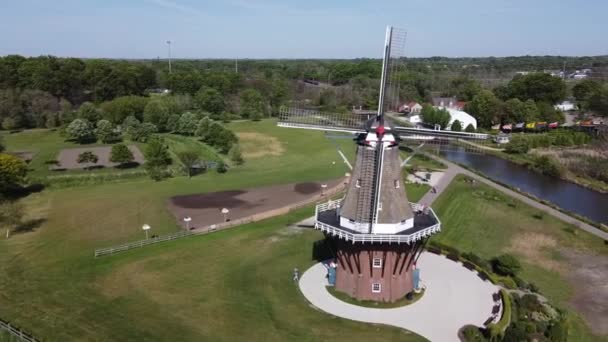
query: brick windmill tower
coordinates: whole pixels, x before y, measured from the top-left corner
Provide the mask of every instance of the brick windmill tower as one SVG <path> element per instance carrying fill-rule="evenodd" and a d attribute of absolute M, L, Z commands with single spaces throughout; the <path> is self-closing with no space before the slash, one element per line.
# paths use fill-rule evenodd
<path fill-rule="evenodd" d="M 284 127 L 347 132 L 354 133 L 357 146 L 356 160 L 344 198 L 317 205 L 315 228 L 323 231 L 334 247 L 337 261 L 335 288 L 357 299 L 393 302 L 403 297 L 417 286 L 420 269 L 416 270 L 416 262 L 428 237 L 441 230 L 441 223 L 431 208 L 425 208 L 408 200 L 402 180 L 402 162 L 400 158 L 399 145 L 402 140 L 421 142 L 421 145 L 433 143 L 445 144 L 450 141 L 461 140 L 487 140 L 487 135 L 394 126 L 384 114 L 399 106 L 397 66 L 404 57 L 405 33 L 388 26 L 386 33 L 378 109 L 376 113 L 365 116 L 321 113 L 302 109 L 290 109 L 282 112 L 278 125 Z"/>

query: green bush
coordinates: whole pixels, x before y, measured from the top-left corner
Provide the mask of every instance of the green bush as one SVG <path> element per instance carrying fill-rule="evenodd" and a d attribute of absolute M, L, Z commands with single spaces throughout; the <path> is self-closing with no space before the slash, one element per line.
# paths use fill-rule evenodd
<path fill-rule="evenodd" d="M 534 156 L 532 164 L 532 168 L 543 174 L 554 177 L 559 177 L 564 172 L 560 164 L 550 157 L 542 155 L 544 156 Z"/>
<path fill-rule="evenodd" d="M 478 327 L 471 325 L 466 325 L 462 330 L 462 336 L 466 342 L 482 342 L 487 341 L 487 340 L 482 333 Z"/>
<path fill-rule="evenodd" d="M 515 137 L 506 145 L 505 150 L 505 152 L 513 154 L 524 154 L 528 152 L 530 148 L 530 146 L 528 142 L 525 138 L 521 137 Z"/>
<path fill-rule="evenodd" d="M 512 276 L 516 275 L 519 271 L 521 269 L 521 265 L 517 259 L 513 256 L 509 254 L 504 254 L 497 257 L 492 260 L 492 265 L 495 272 L 501 275 Z"/>

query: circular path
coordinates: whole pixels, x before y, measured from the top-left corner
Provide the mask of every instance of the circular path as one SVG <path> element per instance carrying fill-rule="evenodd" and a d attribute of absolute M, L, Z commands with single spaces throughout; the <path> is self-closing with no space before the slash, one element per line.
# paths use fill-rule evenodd
<path fill-rule="evenodd" d="M 426 252 L 421 255 L 417 265 L 421 270 L 421 280 L 426 289 L 424 296 L 413 304 L 399 308 L 383 309 L 367 308 L 346 303 L 337 299 L 326 290 L 326 269 L 321 262 L 313 266 L 302 275 L 299 284 L 302 293 L 312 305 L 330 314 L 340 317 L 357 321 L 396 326 L 413 332 L 422 336 L 431 341 L 459 341 L 457 334 L 459 329 L 468 324 L 480 326 L 491 316 L 491 312 L 494 305 L 492 294 L 498 292 L 499 288 L 488 281 L 484 281 L 478 277 L 476 273 L 465 268 L 461 263 L 457 263 L 439 255 Z"/>

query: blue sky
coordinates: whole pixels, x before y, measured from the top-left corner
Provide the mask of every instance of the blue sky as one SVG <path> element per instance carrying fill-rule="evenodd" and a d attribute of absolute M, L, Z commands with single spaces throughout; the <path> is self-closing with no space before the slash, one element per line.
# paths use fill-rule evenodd
<path fill-rule="evenodd" d="M 389 24 L 406 29 L 408 33 L 407 56 L 487 56 L 536 55 L 593 55 L 608 54 L 608 22 L 604 19 L 608 10 L 607 0 L 369 0 L 101 0 L 0 0 L 0 55 L 12 54 L 35 55 L 50 54 L 60 56 L 146 58 L 167 57 L 166 39 L 173 41 L 173 55 L 177 58 L 332 58 L 381 57 L 385 25 Z"/>

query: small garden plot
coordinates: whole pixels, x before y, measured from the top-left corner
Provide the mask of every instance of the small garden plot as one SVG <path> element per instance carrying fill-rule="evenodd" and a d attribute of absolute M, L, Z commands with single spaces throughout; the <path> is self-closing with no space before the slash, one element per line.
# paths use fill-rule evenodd
<path fill-rule="evenodd" d="M 50 169 L 55 171 L 101 167 L 114 167 L 119 165 L 118 163 L 114 163 L 110 161 L 112 146 L 102 146 L 98 147 L 89 147 L 65 149 L 61 150 L 57 158 L 57 164 L 50 166 Z M 134 156 L 132 165 L 144 163 L 144 158 L 140 150 L 134 145 L 129 145 L 128 148 Z M 86 152 L 91 152 L 98 158 L 96 163 L 78 163 L 79 156 Z"/>

